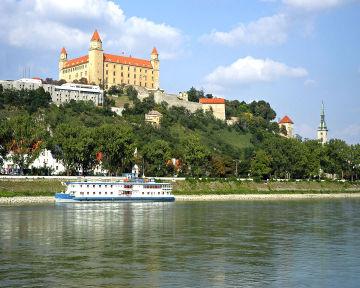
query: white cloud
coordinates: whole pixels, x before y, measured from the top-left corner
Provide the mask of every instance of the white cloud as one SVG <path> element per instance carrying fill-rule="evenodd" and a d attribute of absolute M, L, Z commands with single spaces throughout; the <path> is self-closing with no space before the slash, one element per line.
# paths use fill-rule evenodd
<path fill-rule="evenodd" d="M 8 45 L 23 48 L 59 51 L 63 45 L 69 50 L 82 51 L 88 46 L 93 30 L 97 28 L 102 38 L 105 49 L 117 52 L 123 51 L 130 54 L 150 54 L 152 47 L 157 46 L 161 59 L 174 57 L 181 53 L 181 47 L 186 39 L 180 30 L 163 23 L 156 23 L 147 19 L 136 17 L 126 17 L 121 7 L 112 1 L 106 0 L 19 0 L 7 0 L 1 3 L 0 10 L 1 17 L 0 22 L 0 40 Z"/>
<path fill-rule="evenodd" d="M 283 3 L 290 7 L 297 9 L 308 11 L 318 11 L 333 8 L 350 2 L 350 0 L 283 0 Z"/>
<path fill-rule="evenodd" d="M 224 87 L 261 82 L 271 82 L 283 77 L 297 78 L 306 77 L 308 74 L 307 70 L 301 67 L 290 67 L 283 63 L 274 61 L 270 59 L 256 59 L 250 56 L 244 58 L 240 58 L 229 66 L 219 66 L 212 72 L 205 77 L 205 79 L 207 86 L 211 85 L 220 87 Z"/>
<path fill-rule="evenodd" d="M 212 31 L 210 34 L 203 35 L 199 40 L 207 42 L 212 42 L 225 45 L 232 46 L 244 43 L 245 44 L 264 44 L 269 45 L 280 44 L 285 42 L 287 38 L 288 23 L 288 19 L 286 15 L 282 14 L 278 14 L 268 17 L 263 17 L 255 21 L 245 24 L 241 23 L 231 30 L 227 32 Z"/>
<path fill-rule="evenodd" d="M 317 83 L 315 80 L 311 79 L 306 79 L 304 82 L 304 86 L 311 87 L 311 86 L 315 86 Z"/>

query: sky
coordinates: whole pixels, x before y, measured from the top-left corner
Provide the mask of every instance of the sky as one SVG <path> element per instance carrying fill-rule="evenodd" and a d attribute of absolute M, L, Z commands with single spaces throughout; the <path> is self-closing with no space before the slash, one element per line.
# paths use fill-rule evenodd
<path fill-rule="evenodd" d="M 341 138 L 352 144 L 360 141 L 360 0 L 352 0 L 188 0 L 116 1 L 100 0 L 2 0 L 0 7 L 0 79 L 20 79 L 24 74 L 24 69 L 33 77 L 58 78 L 58 61 L 61 48 L 66 47 L 69 58 L 86 55 L 93 31 L 97 28 L 102 39 L 104 50 L 108 53 L 131 55 L 135 57 L 150 58 L 151 49 L 156 45 L 160 59 L 160 86 L 168 92 L 175 93 L 188 90 L 192 86 L 226 99 L 243 101 L 264 100 L 270 103 L 277 113 L 277 119 L 287 115 L 293 120 L 295 133 L 310 139 L 315 138 L 320 119 L 321 102 L 324 101 L 330 138 Z"/>

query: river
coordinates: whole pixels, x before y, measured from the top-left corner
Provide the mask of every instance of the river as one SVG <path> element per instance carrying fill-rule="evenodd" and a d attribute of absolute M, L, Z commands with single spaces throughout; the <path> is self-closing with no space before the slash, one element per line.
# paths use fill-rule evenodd
<path fill-rule="evenodd" d="M 271 201 L 254 201 L 149 203 L 54 204 L 11 206 L 0 206 L 0 287 L 343 287 L 360 287 L 360 199 L 339 200 Z"/>

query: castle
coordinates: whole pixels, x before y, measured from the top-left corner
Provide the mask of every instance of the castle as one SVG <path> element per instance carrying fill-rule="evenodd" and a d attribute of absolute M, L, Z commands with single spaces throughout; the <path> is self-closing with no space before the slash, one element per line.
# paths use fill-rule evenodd
<path fill-rule="evenodd" d="M 64 79 L 66 82 L 83 81 L 84 78 L 88 84 L 98 85 L 106 89 L 110 88 L 111 86 L 125 84 L 135 85 L 146 88 L 151 90 L 155 90 L 159 89 L 159 55 L 155 46 L 151 53 L 150 60 L 141 59 L 128 56 L 115 55 L 104 53 L 101 39 L 99 34 L 96 29 L 90 41 L 90 47 L 87 55 L 72 59 L 68 59 L 67 50 L 63 47 L 60 54 L 59 67 L 59 80 Z"/>

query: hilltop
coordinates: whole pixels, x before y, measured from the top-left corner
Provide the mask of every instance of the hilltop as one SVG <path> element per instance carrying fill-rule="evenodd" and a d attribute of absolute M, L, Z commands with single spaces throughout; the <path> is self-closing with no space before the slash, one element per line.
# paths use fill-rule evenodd
<path fill-rule="evenodd" d="M 0 89 L 0 134 L 0 152 L 3 159 L 10 152 L 13 161 L 26 173 L 40 174 L 43 170 L 32 171 L 26 170 L 43 149 L 49 149 L 56 158 L 64 164 L 68 174 L 75 174 L 79 169 L 90 176 L 100 164 L 111 176 L 130 170 L 134 163 L 145 167 L 146 175 L 163 176 L 174 175 L 196 177 L 230 177 L 235 176 L 260 178 L 318 178 L 333 174 L 350 179 L 357 179 L 359 174 L 360 160 L 359 145 L 350 146 L 340 140 L 332 140 L 324 146 L 314 140 L 288 139 L 279 135 L 279 126 L 274 120 L 277 114 L 266 101 L 256 101 L 249 103 L 237 101 L 226 101 L 226 117 L 238 117 L 238 122 L 228 127 L 224 121 L 214 118 L 210 110 L 206 112 L 199 110 L 193 113 L 182 107 L 170 107 L 165 103 L 155 103 L 152 95 L 140 101 L 134 88 L 130 86 L 111 90 L 105 97 L 104 107 L 95 107 L 92 103 L 80 101 L 57 106 L 51 103 L 48 93 L 41 89 L 30 91 L 17 91 Z M 156 127 L 145 122 L 145 114 L 152 110 L 160 112 L 162 116 L 160 126 Z M 125 107 L 121 117 L 110 110 L 116 101 Z M 188 91 L 190 101 L 203 94 L 193 88 Z"/>

